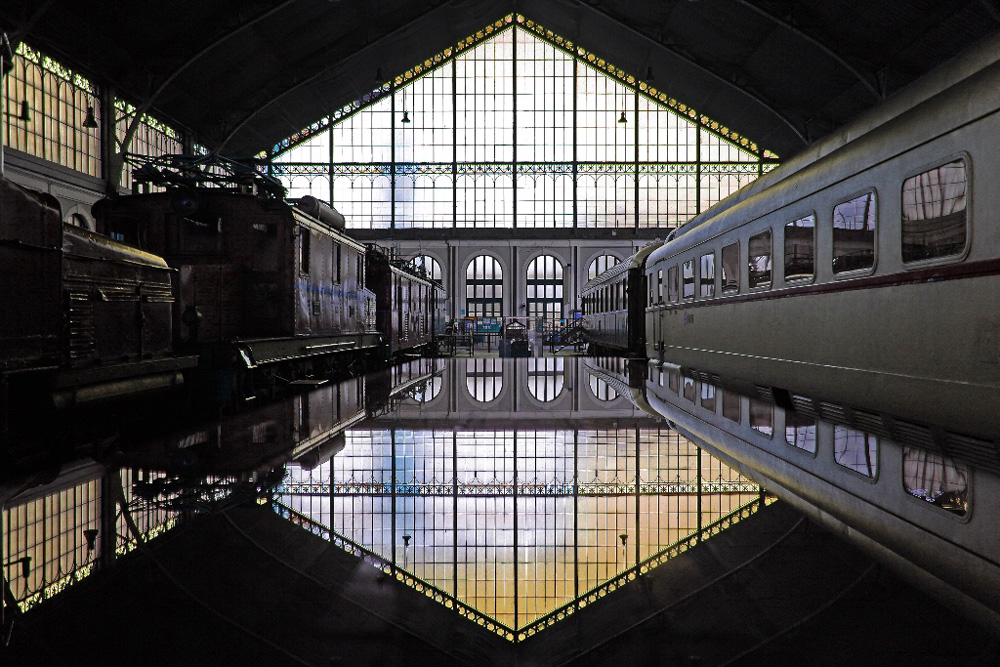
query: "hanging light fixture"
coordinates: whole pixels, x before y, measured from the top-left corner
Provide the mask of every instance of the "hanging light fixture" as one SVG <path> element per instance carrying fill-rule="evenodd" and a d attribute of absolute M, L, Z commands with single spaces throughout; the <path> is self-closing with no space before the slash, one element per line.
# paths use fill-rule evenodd
<path fill-rule="evenodd" d="M 651 65 L 647 65 L 645 80 L 646 82 L 650 82 L 654 80 L 654 76 L 653 69 Z"/>
<path fill-rule="evenodd" d="M 88 129 L 94 129 L 99 126 L 95 116 L 94 107 L 88 104 L 85 117 L 81 127 Z"/>
<path fill-rule="evenodd" d="M 30 106 L 28 100 L 22 100 L 21 105 L 21 110 L 18 119 L 22 121 L 28 122 L 31 120 L 30 111 Z"/>
<path fill-rule="evenodd" d="M 617 122 L 621 124 L 627 123 L 627 120 L 626 115 L 624 110 L 622 111 L 621 112 L 620 117 Z"/>
<path fill-rule="evenodd" d="M 406 91 L 405 86 L 402 91 L 402 97 L 403 115 L 400 123 L 411 123 L 406 106 Z"/>

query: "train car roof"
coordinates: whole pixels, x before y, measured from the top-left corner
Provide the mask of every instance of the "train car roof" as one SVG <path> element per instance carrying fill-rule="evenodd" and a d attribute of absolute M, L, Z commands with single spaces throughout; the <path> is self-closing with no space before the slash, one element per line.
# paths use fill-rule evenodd
<path fill-rule="evenodd" d="M 603 285 L 612 279 L 632 269 L 641 268 L 649 255 L 660 246 L 661 241 L 657 240 L 648 244 L 624 260 L 613 266 L 587 282 L 581 289 L 581 294 L 584 294 L 596 287 Z"/>
<path fill-rule="evenodd" d="M 758 214 L 748 209 L 762 192 L 787 193 L 787 198 L 793 197 L 799 182 L 820 173 L 819 169 L 835 161 L 847 164 L 871 164 L 879 159 L 878 155 L 891 153 L 892 143 L 903 139 L 902 135 L 891 137 L 891 121 L 907 116 L 907 138 L 916 142 L 917 137 L 936 128 L 953 91 L 986 77 L 1000 80 L 1000 35 L 985 41 L 914 84 L 878 108 L 871 111 L 839 132 L 826 138 L 798 156 L 752 182 L 676 229 L 668 237 L 663 250 L 652 257 L 653 262 L 670 253 L 671 241 L 682 239 L 689 242 L 677 247 L 693 244 L 728 227 L 728 218 L 736 213 L 750 220 Z M 993 98 L 979 100 L 983 105 L 998 106 Z"/>

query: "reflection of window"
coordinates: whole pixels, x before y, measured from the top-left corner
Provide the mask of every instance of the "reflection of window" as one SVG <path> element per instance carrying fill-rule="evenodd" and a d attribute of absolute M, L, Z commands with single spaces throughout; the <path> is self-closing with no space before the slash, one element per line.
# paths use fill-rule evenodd
<path fill-rule="evenodd" d="M 716 387 L 713 385 L 705 383 L 701 383 L 700 390 L 700 399 L 701 407 L 714 413 L 716 409 Z"/>
<path fill-rule="evenodd" d="M 904 486 L 909 493 L 947 511 L 962 515 L 966 514 L 968 506 L 967 494 L 968 490 L 968 474 L 965 466 L 939 454 L 913 447 L 904 447 L 903 472 Z"/>
<path fill-rule="evenodd" d="M 411 395 L 414 400 L 419 403 L 425 403 L 431 401 L 439 395 L 441 390 L 443 381 L 440 376 L 434 376 L 423 384 L 417 387 Z"/>
<path fill-rule="evenodd" d="M 868 477 L 873 478 L 877 475 L 877 461 L 878 443 L 876 436 L 842 426 L 835 426 L 834 435 L 834 456 L 836 463 Z"/>
<path fill-rule="evenodd" d="M 812 278 L 814 274 L 814 239 L 815 217 L 813 214 L 786 224 L 784 228 L 784 277 L 785 281 Z"/>
<path fill-rule="evenodd" d="M 769 287 L 771 283 L 772 255 L 771 234 L 769 229 L 768 231 L 752 236 L 749 240 L 749 288 Z"/>
<path fill-rule="evenodd" d="M 619 393 L 606 382 L 591 374 L 590 379 L 590 386 L 594 395 L 598 400 L 605 401 L 610 401 L 619 397 Z"/>
<path fill-rule="evenodd" d="M 669 268 L 667 272 L 668 298 L 669 302 L 676 302 L 678 299 L 679 290 L 678 277 L 678 267 L 675 265 Z"/>
<path fill-rule="evenodd" d="M 714 253 L 704 255 L 700 257 L 700 296 L 705 297 L 713 297 L 715 293 L 715 257 Z"/>
<path fill-rule="evenodd" d="M 689 299 L 695 296 L 694 259 L 683 263 L 683 295 L 684 299 Z"/>
<path fill-rule="evenodd" d="M 902 258 L 907 262 L 959 254 L 963 251 L 966 243 L 966 224 L 967 184 L 964 160 L 957 160 L 907 179 L 904 183 L 902 191 Z"/>
<path fill-rule="evenodd" d="M 526 271 L 526 303 L 528 316 L 558 320 L 562 319 L 563 301 L 563 268 L 559 260 L 550 255 L 542 255 L 532 260 L 528 265 Z"/>
<path fill-rule="evenodd" d="M 751 428 L 770 438 L 773 434 L 773 405 L 769 403 L 751 398 L 749 401 L 749 421 Z"/>
<path fill-rule="evenodd" d="M 546 357 L 544 358 L 528 358 L 528 374 L 527 378 L 529 393 L 538 400 L 544 402 L 552 401 L 560 395 L 563 389 L 565 380 L 564 369 L 564 357 Z"/>
<path fill-rule="evenodd" d="M 874 267 L 876 211 L 875 192 L 870 192 L 836 206 L 833 212 L 833 269 L 834 273 Z"/>
<path fill-rule="evenodd" d="M 734 294 L 739 292 L 739 243 L 734 243 L 723 248 L 722 253 L 722 286 L 721 291 L 723 295 L 730 294 Z"/>
<path fill-rule="evenodd" d="M 500 394 L 503 384 L 501 359 L 491 358 L 487 359 L 468 359 L 466 371 L 468 391 L 476 401 L 487 402 L 494 400 Z"/>
<path fill-rule="evenodd" d="M 728 390 L 722 391 L 722 408 L 723 416 L 728 419 L 737 423 L 741 423 L 740 396 Z"/>
<path fill-rule="evenodd" d="M 695 381 L 687 377 L 683 377 L 683 395 L 686 400 L 693 402 L 696 400 L 696 390 Z"/>
<path fill-rule="evenodd" d="M 806 451 L 815 454 L 816 450 L 816 422 L 811 418 L 790 411 L 785 413 L 785 437 L 788 444 Z"/>
<path fill-rule="evenodd" d="M 502 317 L 503 289 L 503 272 L 499 261 L 492 257 L 483 254 L 474 258 L 468 266 L 466 280 L 466 315 L 480 317 L 484 316 L 493 317 Z"/>

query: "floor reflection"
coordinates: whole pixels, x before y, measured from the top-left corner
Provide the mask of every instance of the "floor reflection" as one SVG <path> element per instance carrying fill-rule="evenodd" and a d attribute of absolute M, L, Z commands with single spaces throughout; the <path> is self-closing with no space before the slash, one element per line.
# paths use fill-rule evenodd
<path fill-rule="evenodd" d="M 610 385 L 607 377 L 587 372 L 587 360 L 559 360 L 561 364 L 537 368 L 512 359 L 492 367 L 490 385 L 484 385 L 480 360 L 460 361 L 434 378 L 446 384 L 405 398 L 381 419 L 386 428 L 370 423 L 346 432 L 345 445 L 330 461 L 312 469 L 290 466 L 277 500 L 310 520 L 332 530 L 395 569 L 401 570 L 515 631 L 577 601 L 669 547 L 699 534 L 704 528 L 759 498 L 759 488 L 668 428 L 651 420 Z M 563 416 L 523 401 L 521 410 L 494 404 L 508 427 L 520 423 L 526 428 L 490 428 L 490 414 L 456 409 L 442 414 L 439 428 L 415 428 L 415 414 L 423 418 L 417 425 L 434 425 L 435 400 L 456 407 L 460 401 L 450 398 L 449 378 L 469 391 L 465 398 L 492 404 L 499 394 L 481 387 L 521 383 L 529 396 L 547 404 L 571 387 L 595 403 L 592 415 L 578 397 L 562 397 L 596 428 L 545 428 L 548 415 L 561 425 Z M 628 427 L 620 426 L 627 416 L 634 418 Z"/>

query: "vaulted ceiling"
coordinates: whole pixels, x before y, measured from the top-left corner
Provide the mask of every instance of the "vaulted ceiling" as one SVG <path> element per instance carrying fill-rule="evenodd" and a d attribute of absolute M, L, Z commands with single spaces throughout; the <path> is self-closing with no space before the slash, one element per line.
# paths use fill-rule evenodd
<path fill-rule="evenodd" d="M 995 0 L 822 0 L 526 0 L 175 0 L 155 3 L 102 0 L 6 0 L 0 4 L 0 29 L 46 52 L 156 116 L 186 129 L 200 142 L 227 155 L 253 155 L 372 91 L 377 68 L 391 78 L 511 14 L 519 14 L 642 79 L 652 67 L 657 88 L 786 159 L 980 40 L 1000 31 L 1000 4 Z"/>

